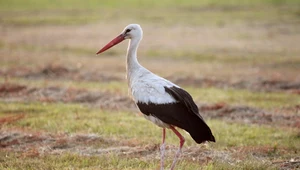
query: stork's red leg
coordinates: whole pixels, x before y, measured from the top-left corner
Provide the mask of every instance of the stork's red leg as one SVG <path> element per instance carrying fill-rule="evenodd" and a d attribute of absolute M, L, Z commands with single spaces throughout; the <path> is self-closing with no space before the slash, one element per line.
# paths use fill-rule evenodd
<path fill-rule="evenodd" d="M 161 148 L 160 146 L 161 156 L 161 170 L 165 169 L 164 168 L 164 161 L 165 147 L 165 136 L 166 132 L 165 128 L 163 128 L 162 143 Z"/>
<path fill-rule="evenodd" d="M 163 129 L 163 134 L 162 138 L 163 137 L 162 142 L 164 145 L 165 141 L 165 137 L 166 131 L 164 127 Z"/>
<path fill-rule="evenodd" d="M 177 151 L 171 167 L 171 170 L 173 170 L 179 157 L 181 153 L 181 150 L 184 144 L 185 140 L 185 138 L 172 126 L 170 126 L 170 129 L 177 135 L 180 140 L 180 145 L 178 151 Z"/>

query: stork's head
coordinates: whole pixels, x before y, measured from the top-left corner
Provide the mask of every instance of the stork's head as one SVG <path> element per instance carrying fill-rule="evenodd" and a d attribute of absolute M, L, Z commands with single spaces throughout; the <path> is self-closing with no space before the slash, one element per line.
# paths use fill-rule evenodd
<path fill-rule="evenodd" d="M 112 40 L 106 45 L 95 54 L 97 54 L 101 53 L 116 45 L 126 39 L 141 39 L 143 35 L 143 32 L 141 26 L 137 24 L 129 24 L 129 25 L 125 27 L 121 34 Z"/>
<path fill-rule="evenodd" d="M 126 26 L 122 32 L 122 35 L 123 33 L 125 39 L 129 39 L 138 38 L 142 37 L 143 32 L 141 27 L 139 26 L 141 25 L 135 24 L 128 24 L 130 25 Z"/>

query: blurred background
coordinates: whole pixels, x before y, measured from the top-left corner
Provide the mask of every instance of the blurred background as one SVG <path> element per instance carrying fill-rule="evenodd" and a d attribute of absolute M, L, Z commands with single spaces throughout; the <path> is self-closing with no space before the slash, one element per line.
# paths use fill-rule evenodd
<path fill-rule="evenodd" d="M 187 89 L 193 96 L 202 114 L 212 128 L 218 142 L 208 146 L 196 145 L 187 134 L 187 147 L 178 168 L 189 169 L 199 169 L 199 164 L 204 169 L 269 169 L 299 168 L 300 128 L 300 0 L 125 0 L 121 1 L 85 0 L 0 0 L 0 154 L 7 156 L 0 159 L 0 168 L 18 168 L 22 166 L 44 169 L 76 168 L 125 169 L 158 169 L 159 157 L 160 129 L 137 115 L 138 111 L 128 95 L 125 74 L 125 60 L 127 41 L 96 57 L 96 52 L 122 31 L 125 26 L 131 23 L 139 23 L 142 27 L 145 34 L 138 50 L 138 59 L 143 66 Z M 175 150 L 177 145 L 177 137 L 170 134 L 170 150 Z M 109 150 L 108 159 L 102 152 L 102 148 Z M 46 164 L 33 163 L 41 158 Z M 78 162 L 70 167 L 71 160 Z M 91 157 L 80 157 L 85 154 Z M 90 147 L 98 151 L 94 153 Z M 51 157 L 57 153 L 59 157 Z M 170 151 L 170 161 L 173 155 Z"/>
<path fill-rule="evenodd" d="M 115 75 L 116 67 L 124 67 L 124 58 L 127 44 L 123 43 L 121 47 L 115 48 L 97 58 L 94 53 L 121 31 L 128 23 L 138 23 L 144 28 L 144 39 L 139 50 L 139 56 L 141 60 L 150 60 L 144 64 L 149 65 L 156 71 L 170 77 L 176 71 L 193 76 L 205 76 L 227 78 L 233 74 L 237 74 L 235 78 L 261 73 L 261 65 L 267 66 L 259 77 L 272 77 L 291 80 L 299 79 L 298 74 L 293 73 L 299 63 L 299 4 L 297 0 L 261 0 L 250 1 L 246 0 L 238 1 L 233 0 L 227 1 L 208 0 L 200 1 L 189 0 L 185 1 L 141 1 L 137 0 L 121 1 L 101 1 L 95 0 L 79 1 L 49 1 L 45 0 L 37 1 L 33 0 L 25 1 L 11 0 L 13 1 L 1 1 L 1 62 L 4 67 L 11 65 L 24 65 L 29 66 L 55 64 L 64 64 L 71 67 L 78 66 L 96 67 L 102 71 Z M 116 60 L 116 64 L 104 65 L 115 72 L 111 72 L 106 67 L 103 71 L 98 64 L 107 60 Z M 193 61 L 191 67 L 195 64 L 197 69 L 187 69 L 186 65 L 180 63 L 183 61 Z M 172 64 L 166 65 L 162 62 L 155 63 L 161 60 L 172 60 L 178 67 L 174 70 Z M 274 67 L 279 68 L 275 75 L 273 71 Z M 169 68 L 161 70 L 161 64 Z M 217 69 L 223 71 L 211 71 Z M 245 69 L 245 73 L 239 70 Z M 107 59 L 102 61 L 101 57 Z"/>

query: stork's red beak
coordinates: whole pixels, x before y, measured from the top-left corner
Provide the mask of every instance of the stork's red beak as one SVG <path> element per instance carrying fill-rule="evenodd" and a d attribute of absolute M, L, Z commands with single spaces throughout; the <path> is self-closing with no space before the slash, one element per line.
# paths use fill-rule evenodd
<path fill-rule="evenodd" d="M 99 54 L 107 50 L 116 45 L 124 40 L 125 40 L 125 36 L 122 34 L 121 34 L 115 38 L 106 45 L 100 50 L 95 54 Z"/>

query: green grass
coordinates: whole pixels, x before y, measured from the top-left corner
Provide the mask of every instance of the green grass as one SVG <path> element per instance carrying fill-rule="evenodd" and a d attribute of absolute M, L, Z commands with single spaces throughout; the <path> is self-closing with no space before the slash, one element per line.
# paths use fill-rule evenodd
<path fill-rule="evenodd" d="M 89 170 L 100 169 L 114 169 L 126 170 L 155 169 L 159 168 L 159 160 L 155 159 L 147 160 L 136 158 L 132 158 L 124 156 L 120 156 L 112 154 L 109 154 L 101 156 L 80 156 L 72 154 L 63 154 L 59 156 L 53 155 L 48 155 L 30 158 L 31 157 L 23 157 L 18 154 L 14 154 L 0 151 L 0 161 L 4 161 L 0 166 L 1 169 L 7 169 L 11 170 L 18 169 L 16 170 L 39 169 L 50 169 L 54 170 L 67 169 L 85 169 Z M 179 161 L 176 168 L 182 169 L 193 170 L 199 168 L 199 164 L 197 162 L 183 161 Z M 165 162 L 169 164 L 172 162 L 168 160 Z"/>
<path fill-rule="evenodd" d="M 286 93 L 275 92 L 269 93 L 271 92 L 252 92 L 247 90 L 229 89 L 207 88 L 187 88 L 187 89 L 194 97 L 197 101 L 208 102 L 223 102 L 235 105 L 246 105 L 261 108 L 268 109 L 284 107 L 292 106 L 296 105 L 300 103 L 300 99 L 299 95 Z"/>
<path fill-rule="evenodd" d="M 282 147 L 284 148 L 288 148 L 291 150 L 299 150 L 300 148 L 299 144 L 300 140 L 300 136 L 295 131 L 291 130 L 285 130 L 279 127 L 273 126 L 275 127 L 269 127 L 265 126 L 240 124 L 234 123 L 230 124 L 225 122 L 212 120 L 214 121 L 209 121 L 213 131 L 215 132 L 215 135 L 218 140 L 217 146 L 227 148 L 231 147 L 262 146 L 268 146 L 272 148 Z"/>
<path fill-rule="evenodd" d="M 125 157 L 121 158 L 115 155 L 93 156 L 82 156 L 71 154 L 63 154 L 58 157 L 54 155 L 49 155 L 31 158 L 30 157 L 20 158 L 20 155 L 16 154 L 1 152 L 0 150 L 0 155 L 2 155 L 2 161 L 6 161 L 4 163 L 0 164 L 0 168 L 17 169 L 23 170 L 28 169 L 70 169 L 83 169 L 81 168 L 88 169 L 132 169 L 131 167 L 135 167 L 134 169 L 149 169 L 153 168 L 157 163 L 153 161 L 148 161 L 146 162 L 142 160 L 134 159 Z"/>
<path fill-rule="evenodd" d="M 112 20 L 131 20 L 137 22 L 153 22 L 170 25 L 178 24 L 201 25 L 206 24 L 221 25 L 252 21 L 266 21 L 271 23 L 275 21 L 284 22 L 292 20 L 298 20 L 299 5 L 299 1 L 295 0 L 265 0 L 261 1 L 257 0 L 253 1 L 246 0 L 240 1 L 236 0 L 226 1 L 209 0 L 201 1 L 191 0 L 185 1 L 177 0 L 176 2 L 168 0 L 158 1 L 152 1 L 148 0 L 144 1 L 135 0 L 117 1 L 99 1 L 95 0 L 81 1 L 78 0 L 74 1 L 69 0 L 55 1 L 42 0 L 40 1 L 31 0 L 27 1 L 15 0 L 2 0 L 0 3 L 0 14 L 1 12 L 0 22 L 7 24 L 19 26 L 38 25 L 68 25 L 92 23 L 97 22 L 109 22 Z M 14 11 L 13 15 L 10 11 Z M 283 7 L 288 8 L 283 10 Z"/>
<path fill-rule="evenodd" d="M 52 134 L 89 134 L 93 133 L 105 138 L 120 141 L 129 140 L 138 141 L 140 147 L 155 143 L 159 145 L 161 141 L 161 129 L 155 126 L 144 118 L 133 113 L 88 108 L 80 105 L 73 104 L 29 103 L 6 103 L 0 102 L 0 118 L 7 116 L 17 115 L 21 113 L 25 113 L 25 118 L 13 123 L 1 125 L 3 129 L 18 128 L 25 129 L 40 133 L 45 132 Z M 278 127 L 263 126 L 232 123 L 228 123 L 216 120 L 209 120 L 207 121 L 213 132 L 217 141 L 206 146 L 215 151 L 227 152 L 239 148 L 254 148 L 240 155 L 243 161 L 238 161 L 234 163 L 230 163 L 222 159 L 215 159 L 204 164 L 201 169 L 277 169 L 267 161 L 258 160 L 255 148 L 267 148 L 267 153 L 261 152 L 273 159 L 289 159 L 294 157 L 298 154 L 300 138 L 297 129 L 282 129 Z M 125 155 L 117 155 L 113 153 L 97 156 L 82 156 L 77 154 L 65 152 L 58 155 L 45 154 L 43 155 L 27 156 L 23 153 L 14 153 L 3 150 L 0 153 L 0 168 L 3 169 L 61 169 L 63 168 L 72 169 L 156 169 L 159 165 L 159 159 L 146 159 L 141 156 L 133 158 Z M 195 169 L 199 168 L 199 163 L 186 158 L 179 161 L 178 168 L 191 169 Z M 178 146 L 178 139 L 169 129 L 167 132 L 167 146 L 171 145 Z M 186 139 L 185 148 L 198 146 L 187 133 L 183 133 Z M 100 141 L 88 146 L 97 149 L 109 147 L 114 147 L 114 143 L 102 145 Z M 166 165 L 171 165 L 171 158 L 167 158 Z M 263 159 L 268 159 L 265 155 Z"/>
<path fill-rule="evenodd" d="M 226 11 L 220 10 L 215 11 L 207 10 L 202 11 L 200 10 L 191 10 L 188 8 L 178 8 L 172 9 L 156 8 L 150 13 L 145 12 L 144 9 L 132 9 L 128 8 L 124 9 L 94 9 L 91 11 L 87 11 L 84 9 L 80 9 L 74 13 L 62 10 L 56 11 L 40 12 L 37 14 L 34 12 L 18 12 L 14 15 L 10 15 L 10 13 L 6 11 L 0 11 L 4 17 L 0 19 L 1 23 L 10 25 L 19 26 L 53 25 L 76 25 L 93 23 L 104 22 L 110 22 L 113 20 L 117 20 L 142 23 L 150 23 L 155 22 L 169 26 L 173 26 L 178 24 L 197 25 L 208 25 L 219 26 L 221 27 L 227 24 L 233 24 L 248 23 L 250 20 L 258 23 L 262 22 L 264 23 L 289 22 L 298 20 L 298 13 L 299 9 L 289 6 L 287 10 L 274 7 L 266 7 L 262 10 L 254 8 L 243 10 L 230 10 Z M 281 10 L 285 11 L 283 16 Z M 61 14 L 59 16 L 55 13 Z"/>
<path fill-rule="evenodd" d="M 132 158 L 122 157 L 115 155 L 93 156 L 80 156 L 72 154 L 63 154 L 59 156 L 53 155 L 48 155 L 36 157 L 23 157 L 18 154 L 4 152 L 0 150 L 0 161 L 3 162 L 0 166 L 1 169 L 7 169 L 12 170 L 16 169 L 20 170 L 31 169 L 50 169 L 54 170 L 67 169 L 85 169 L 90 170 L 97 169 L 122 169 L 126 170 L 155 169 L 159 168 L 159 160 L 154 159 L 150 160 L 145 160 L 136 158 Z M 179 161 L 176 167 L 179 169 L 193 170 L 197 169 L 210 170 L 230 169 L 235 170 L 245 169 L 250 170 L 273 170 L 277 169 L 277 168 L 268 163 L 258 162 L 252 158 L 251 158 L 246 161 L 238 163 L 234 165 L 220 161 L 213 161 L 205 165 L 199 166 L 198 162 L 184 161 Z M 172 162 L 167 161 L 168 164 Z"/>
<path fill-rule="evenodd" d="M 18 154 L 9 153 L 0 151 L 0 159 L 3 163 L 0 166 L 1 169 L 7 169 L 12 170 L 16 169 L 20 170 L 31 169 L 51 169 L 55 170 L 66 169 L 85 169 L 89 170 L 98 169 L 122 169 L 126 170 L 155 169 L 159 168 L 159 160 L 146 160 L 135 158 L 131 158 L 121 157 L 116 155 L 96 156 L 80 156 L 72 154 L 63 154 L 59 156 L 53 155 L 48 155 L 36 157 L 23 157 Z M 179 169 L 193 170 L 196 169 L 211 170 L 227 169 L 238 170 L 242 169 L 253 170 L 273 170 L 277 169 L 277 168 L 268 163 L 258 162 L 252 158 L 249 160 L 235 164 L 236 165 L 226 163 L 221 161 L 213 161 L 205 165 L 199 166 L 198 162 L 184 161 L 179 161 L 176 167 Z M 167 163 L 171 163 L 169 160 Z"/>
<path fill-rule="evenodd" d="M 257 162 L 257 159 L 253 158 L 254 157 L 249 157 L 248 160 L 239 162 L 239 163 L 232 165 L 234 164 L 227 163 L 220 161 L 214 161 L 210 163 L 202 169 L 209 170 L 221 170 L 219 169 L 226 170 L 242 170 L 240 169 L 247 170 L 277 170 L 278 168 L 273 165 L 269 163 Z"/>
<path fill-rule="evenodd" d="M 162 0 L 158 1 L 158 0 L 154 1 L 148 0 L 143 1 L 135 0 L 125 0 L 120 3 L 120 1 L 112 0 L 113 1 L 99 0 L 88 0 L 84 1 L 78 0 L 65 0 L 61 1 L 57 0 L 53 1 L 47 0 L 42 0 L 38 1 L 34 0 L 27 0 L 26 2 L 21 0 L 1 0 L 0 3 L 1 9 L 7 10 L 12 9 L 28 9 L 32 10 L 53 9 L 77 9 L 84 8 L 88 9 L 107 8 L 121 7 L 121 8 L 125 7 L 138 8 L 138 7 L 143 8 L 171 7 L 182 6 L 194 6 L 192 7 L 199 6 L 247 6 L 270 5 L 292 5 L 299 4 L 299 1 L 295 0 L 235 0 L 224 1 L 214 0 L 205 0 L 201 1 L 193 0 L 185 0 L 187 1 L 177 0 L 174 1 L 170 0 Z"/>
<path fill-rule="evenodd" d="M 131 139 L 129 138 L 137 139 L 144 144 L 155 142 L 159 143 L 161 139 L 161 129 L 144 119 L 145 118 L 130 112 L 122 112 L 88 108 L 80 105 L 68 104 L 30 103 L 0 103 L 0 117 L 7 115 L 16 115 L 22 112 L 27 116 L 23 119 L 9 126 L 14 126 L 31 129 L 37 131 L 45 131 L 53 133 L 95 133 L 108 138 Z M 295 130 L 291 129 L 281 129 L 276 126 L 272 127 L 232 123 L 228 123 L 217 120 L 208 120 L 208 123 L 213 131 L 218 142 L 212 146 L 215 148 L 224 148 L 236 146 L 260 146 L 281 147 L 289 149 L 296 149 L 300 139 Z M 167 141 L 173 143 L 175 146 L 178 142 L 178 138 L 168 131 L 168 137 Z M 195 144 L 189 135 L 185 134 L 187 141 L 186 146 L 195 145 Z"/>

